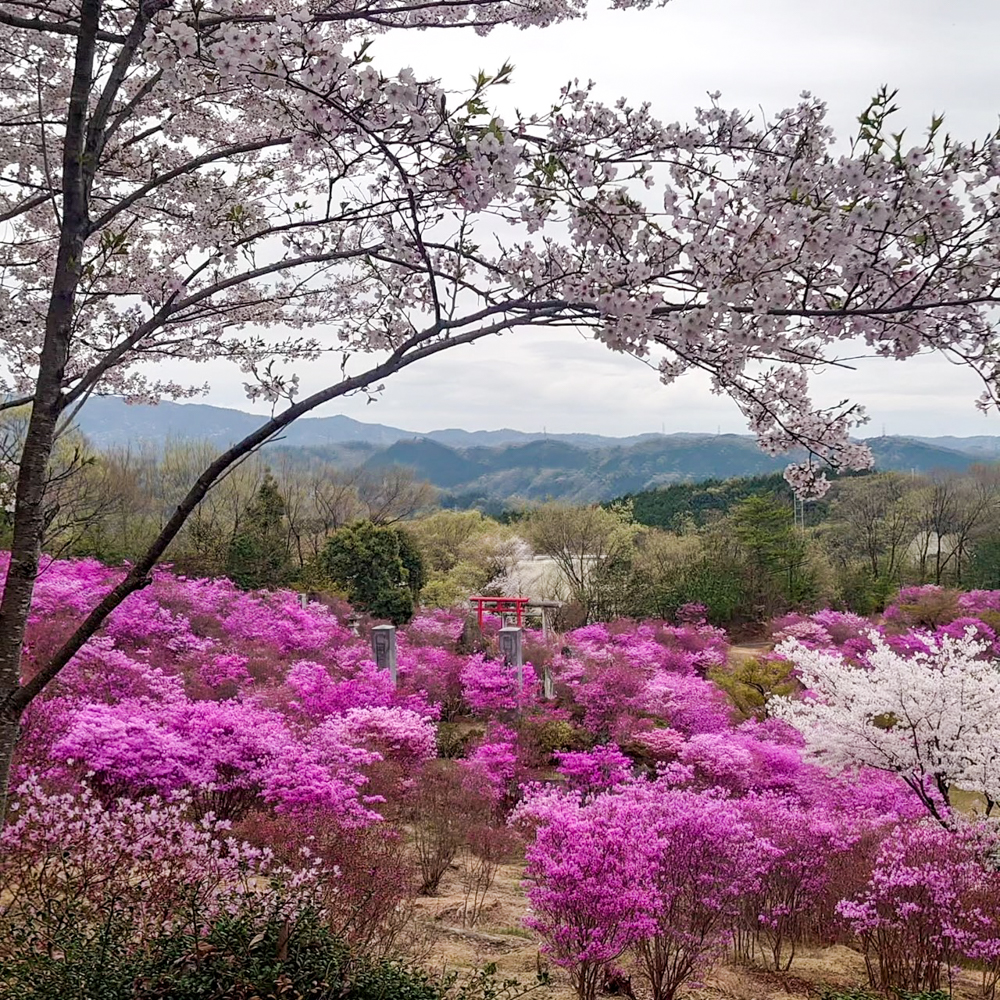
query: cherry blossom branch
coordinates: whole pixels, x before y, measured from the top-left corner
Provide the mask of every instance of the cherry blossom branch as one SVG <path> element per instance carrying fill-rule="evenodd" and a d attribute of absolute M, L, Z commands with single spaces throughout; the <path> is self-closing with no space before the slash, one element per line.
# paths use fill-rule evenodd
<path fill-rule="evenodd" d="M 128 573 L 91 611 L 75 631 L 31 678 L 12 692 L 0 706 L 0 715 L 11 712 L 19 714 L 58 674 L 97 631 L 111 612 L 131 594 L 151 583 L 149 573 L 181 529 L 189 516 L 227 469 L 252 450 L 258 448 L 295 420 L 319 406 L 341 396 L 360 390 L 413 364 L 450 348 L 475 341 L 530 322 L 530 315 L 503 318 L 486 326 L 443 339 L 429 339 L 441 331 L 428 331 L 402 345 L 384 362 L 359 375 L 344 380 L 291 405 L 225 451 L 209 464 L 189 490 L 157 537 L 142 556 L 133 564 Z"/>
<path fill-rule="evenodd" d="M 110 221 L 134 205 L 147 195 L 171 181 L 209 164 L 237 155 L 288 144 L 292 140 L 287 136 L 263 139 L 243 144 L 227 146 L 202 154 L 154 178 L 132 192 L 103 213 L 90 227 L 91 234 L 105 228 Z"/>
<path fill-rule="evenodd" d="M 0 23 L 24 30 L 66 35 L 79 38 L 81 28 L 69 21 L 65 22 L 53 22 L 38 18 L 25 18 L 0 10 Z M 114 43 L 121 43 L 126 40 L 126 36 L 100 29 L 95 34 L 95 40 Z"/>

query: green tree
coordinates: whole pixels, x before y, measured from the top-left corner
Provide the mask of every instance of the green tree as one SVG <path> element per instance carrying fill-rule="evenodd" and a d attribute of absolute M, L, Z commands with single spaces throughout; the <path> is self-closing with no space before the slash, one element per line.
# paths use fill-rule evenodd
<path fill-rule="evenodd" d="M 290 568 L 287 531 L 285 523 L 285 502 L 274 478 L 267 472 L 259 489 L 245 509 L 242 526 L 230 542 L 226 563 L 227 575 L 242 589 L 276 588 L 288 580 Z"/>
<path fill-rule="evenodd" d="M 321 562 L 328 577 L 336 585 L 342 588 L 353 605 L 377 618 L 388 619 L 397 625 L 404 624 L 413 616 L 414 602 L 425 582 L 425 572 L 420 551 L 406 532 L 397 527 L 374 524 L 370 521 L 359 521 L 339 529 L 328 541 L 321 555 Z"/>
<path fill-rule="evenodd" d="M 830 517 L 819 533 L 820 541 L 837 571 L 839 595 L 853 609 L 864 614 L 881 611 L 886 601 L 902 584 L 911 549 L 918 543 L 918 501 L 920 494 L 917 481 L 893 471 L 842 480 L 836 484 L 830 508 Z"/>
<path fill-rule="evenodd" d="M 710 678 L 727 693 L 740 713 L 746 718 L 752 717 L 763 720 L 769 717 L 769 702 L 773 697 L 789 695 L 796 690 L 797 683 L 792 673 L 792 664 L 788 661 L 767 656 L 745 658 L 730 666 L 721 667 L 711 672 Z"/>
<path fill-rule="evenodd" d="M 797 604 L 809 596 L 811 583 L 805 570 L 806 546 L 803 535 L 794 528 L 792 509 L 775 496 L 757 495 L 747 497 L 736 505 L 731 520 L 734 537 L 742 549 L 749 593 L 754 601 L 754 612 L 769 616 L 782 604 Z"/>
<path fill-rule="evenodd" d="M 983 539 L 976 544 L 972 551 L 968 574 L 965 581 L 970 588 L 983 589 L 1000 589 L 1000 536 L 992 535 Z"/>
<path fill-rule="evenodd" d="M 518 547 L 514 531 L 477 511 L 440 510 L 415 520 L 408 521 L 403 527 L 422 553 L 427 572 L 427 580 L 420 597 L 422 604 L 438 607 L 451 607 L 467 599 L 471 594 L 483 592 L 493 580 L 511 569 Z"/>

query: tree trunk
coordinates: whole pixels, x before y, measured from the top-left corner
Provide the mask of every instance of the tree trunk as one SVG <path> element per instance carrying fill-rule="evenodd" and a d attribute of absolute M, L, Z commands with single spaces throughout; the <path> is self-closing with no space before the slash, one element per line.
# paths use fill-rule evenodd
<path fill-rule="evenodd" d="M 6 813 L 7 795 L 12 760 L 20 729 L 20 716 L 9 712 L 7 716 L 0 716 L 0 827 L 2 827 L 2 820 Z M 0 690 L 0 701 L 9 692 Z"/>
<path fill-rule="evenodd" d="M 24 637 L 34 591 L 45 524 L 45 492 L 57 421 L 62 407 L 62 389 L 69 352 L 74 311 L 88 223 L 87 184 L 84 169 L 87 115 L 101 6 L 100 0 L 84 0 L 81 6 L 80 23 L 62 159 L 62 224 L 34 398 L 19 467 L 16 493 L 11 557 L 0 605 L 0 724 L 5 734 L 0 740 L 0 805 L 5 804 L 8 777 L 13 751 L 13 739 L 23 707 L 16 704 L 20 682 L 20 666 Z M 0 810 L 0 827 L 5 814 Z"/>

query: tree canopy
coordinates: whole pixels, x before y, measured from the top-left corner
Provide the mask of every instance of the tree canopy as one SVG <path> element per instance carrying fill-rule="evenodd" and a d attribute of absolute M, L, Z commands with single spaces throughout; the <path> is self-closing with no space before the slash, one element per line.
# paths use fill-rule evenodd
<path fill-rule="evenodd" d="M 322 554 L 321 561 L 332 582 L 344 589 L 352 604 L 377 618 L 386 618 L 398 625 L 408 622 L 413 614 L 415 599 L 424 585 L 426 577 L 422 558 L 419 550 L 406 532 L 396 527 L 360 521 L 338 530 L 329 540 Z"/>

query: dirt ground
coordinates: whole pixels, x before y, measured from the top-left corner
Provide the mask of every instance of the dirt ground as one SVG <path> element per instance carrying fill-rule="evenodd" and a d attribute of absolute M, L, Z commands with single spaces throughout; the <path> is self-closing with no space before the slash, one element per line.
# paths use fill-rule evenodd
<path fill-rule="evenodd" d="M 527 905 L 520 887 L 522 868 L 518 865 L 503 866 L 488 896 L 484 915 L 473 929 L 460 926 L 463 897 L 459 870 L 455 865 L 444 878 L 439 896 L 419 898 L 417 919 L 428 932 L 430 952 L 425 964 L 438 971 L 469 971 L 495 962 L 498 975 L 532 983 L 541 968 L 549 972 L 551 984 L 532 994 L 540 1000 L 570 1000 L 575 996 L 567 976 L 540 956 L 536 938 L 520 924 Z M 685 991 L 692 998 L 725 998 L 731 1000 L 814 1000 L 823 986 L 860 987 L 867 984 L 863 956 L 847 947 L 838 946 L 824 949 L 801 949 L 788 973 L 776 973 L 762 968 L 721 966 L 700 985 Z M 637 976 L 634 982 L 637 995 L 642 995 Z"/>
<path fill-rule="evenodd" d="M 747 660 L 757 657 L 770 651 L 774 645 L 769 641 L 762 640 L 754 642 L 747 642 L 730 646 L 729 651 L 729 665 L 735 668 Z"/>
<path fill-rule="evenodd" d="M 464 899 L 458 865 L 454 865 L 442 881 L 439 896 L 418 898 L 416 916 L 425 948 L 421 963 L 433 970 L 467 972 L 495 963 L 497 975 L 531 985 L 542 968 L 549 973 L 550 985 L 538 988 L 530 994 L 538 1000 L 572 1000 L 575 996 L 567 975 L 540 956 L 536 937 L 521 924 L 527 906 L 521 887 L 522 865 L 503 866 L 487 898 L 483 916 L 474 928 L 461 927 L 461 912 Z M 763 967 L 720 965 L 699 984 L 682 991 L 682 995 L 697 1000 L 817 1000 L 826 988 L 862 988 L 868 986 L 863 956 L 858 951 L 839 945 L 828 948 L 799 948 L 788 972 L 778 973 Z M 955 997 L 967 1000 L 981 996 L 978 976 L 971 972 L 962 972 L 956 982 Z M 643 1000 L 642 986 L 637 975 L 632 982 L 638 1000 Z"/>

